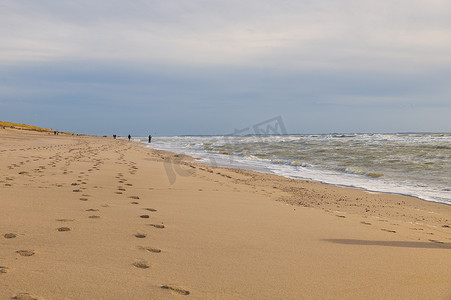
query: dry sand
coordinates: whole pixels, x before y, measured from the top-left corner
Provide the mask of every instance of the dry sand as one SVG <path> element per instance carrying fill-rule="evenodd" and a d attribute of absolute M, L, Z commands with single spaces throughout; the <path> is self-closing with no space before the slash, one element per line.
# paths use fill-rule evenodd
<path fill-rule="evenodd" d="M 402 196 L 369 192 L 245 171 L 202 165 L 191 159 L 164 152 L 145 149 L 136 143 L 108 138 L 59 136 L 0 128 L 0 299 L 332 299 L 451 299 L 451 207 Z"/>

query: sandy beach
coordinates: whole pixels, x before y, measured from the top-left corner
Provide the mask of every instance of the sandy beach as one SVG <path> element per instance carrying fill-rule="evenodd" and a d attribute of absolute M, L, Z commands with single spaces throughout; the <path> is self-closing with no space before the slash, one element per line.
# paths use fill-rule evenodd
<path fill-rule="evenodd" d="M 136 143 L 118 139 L 84 136 L 56 135 L 8 128 L 0 130 L 0 299 L 429 299 L 451 299 L 451 206 L 423 201 L 412 197 L 378 193 L 286 178 L 244 170 L 203 165 L 190 158 L 166 152 L 147 149 Z"/>

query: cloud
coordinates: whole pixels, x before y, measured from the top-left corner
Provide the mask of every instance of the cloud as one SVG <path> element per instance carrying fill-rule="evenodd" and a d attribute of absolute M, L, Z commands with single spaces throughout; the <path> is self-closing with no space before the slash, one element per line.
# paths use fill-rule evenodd
<path fill-rule="evenodd" d="M 0 18 L 0 34 L 4 43 L 0 50 L 1 64 L 35 61 L 90 59 L 107 61 L 138 62 L 192 65 L 239 65 L 310 69 L 315 68 L 343 68 L 354 69 L 389 68 L 395 65 L 413 71 L 451 63 L 451 19 L 447 12 L 451 11 L 451 5 L 444 1 L 360 1 L 353 0 L 341 1 L 206 1 L 195 0 L 174 2 L 160 1 L 18 1 L 5 1 Z"/>
<path fill-rule="evenodd" d="M 451 2 L 435 0 L 390 1 L 350 0 L 337 1 L 239 0 L 219 1 L 211 0 L 147 1 L 101 0 L 97 1 L 5 0 L 0 3 L 0 116 L 30 117 L 30 122 L 43 121 L 39 125 L 63 124 L 87 131 L 102 122 L 107 129 L 120 125 L 128 130 L 151 123 L 154 128 L 161 126 L 166 133 L 209 133 L 228 132 L 245 120 L 255 122 L 281 114 L 286 117 L 292 131 L 324 132 L 333 131 L 390 131 L 390 127 L 408 129 L 443 130 L 451 126 L 447 118 L 433 118 L 434 111 L 441 116 L 450 112 L 451 18 Z M 381 113 L 392 120 L 384 123 L 378 118 Z M 422 119 L 421 109 L 427 112 L 428 119 Z"/>

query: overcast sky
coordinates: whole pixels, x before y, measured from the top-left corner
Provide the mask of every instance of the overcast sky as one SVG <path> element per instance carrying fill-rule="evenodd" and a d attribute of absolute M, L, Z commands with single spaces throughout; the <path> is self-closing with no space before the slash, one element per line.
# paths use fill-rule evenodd
<path fill-rule="evenodd" d="M 0 0 L 0 120 L 32 124 L 67 131 L 100 135 L 125 134 L 140 135 L 227 134 L 280 115 L 289 133 L 451 131 L 451 0 L 343 0 L 339 1 L 227 0 L 146 1 L 102 0 L 93 1 L 79 0 Z"/>

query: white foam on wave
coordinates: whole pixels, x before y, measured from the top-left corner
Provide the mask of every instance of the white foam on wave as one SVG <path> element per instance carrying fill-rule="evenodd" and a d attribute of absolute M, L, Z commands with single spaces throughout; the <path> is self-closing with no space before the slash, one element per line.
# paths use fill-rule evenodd
<path fill-rule="evenodd" d="M 425 188 L 414 184 L 392 182 L 381 179 L 368 178 L 359 174 L 338 172 L 331 170 L 323 170 L 315 168 L 295 167 L 282 165 L 270 168 L 273 173 L 281 176 L 299 179 L 304 179 L 321 182 L 334 185 L 361 188 L 370 191 L 398 194 L 417 197 L 424 200 L 443 203 L 447 204 L 451 204 L 450 192 L 435 190 L 429 187 Z"/>
<path fill-rule="evenodd" d="M 227 155 L 208 151 L 204 148 L 204 144 L 208 143 L 220 145 L 224 137 L 187 137 L 182 139 L 178 138 L 161 138 L 156 142 L 154 142 L 146 147 L 162 150 L 186 154 L 201 159 L 202 162 L 213 165 L 246 169 L 297 179 L 303 179 L 321 182 L 334 185 L 361 188 L 369 191 L 400 194 L 404 195 L 413 196 L 424 200 L 443 203 L 451 205 L 451 192 L 444 189 L 440 189 L 432 187 L 427 187 L 407 182 L 396 182 L 390 181 L 382 177 L 376 178 L 365 176 L 356 172 L 343 172 L 322 168 L 318 166 L 307 164 L 299 165 L 276 163 L 264 157 L 256 157 L 258 156 L 247 157 L 235 155 Z M 277 142 L 290 141 L 303 137 L 282 137 L 270 137 L 271 142 Z M 396 136 L 379 135 L 375 139 L 396 139 Z M 358 137 L 363 140 L 370 137 L 363 135 Z M 337 137 L 327 136 L 320 137 L 326 139 Z M 260 141 L 263 137 L 254 137 Z M 240 139 L 240 137 L 232 137 L 236 139 Z M 373 140 L 375 136 L 371 136 Z"/>

